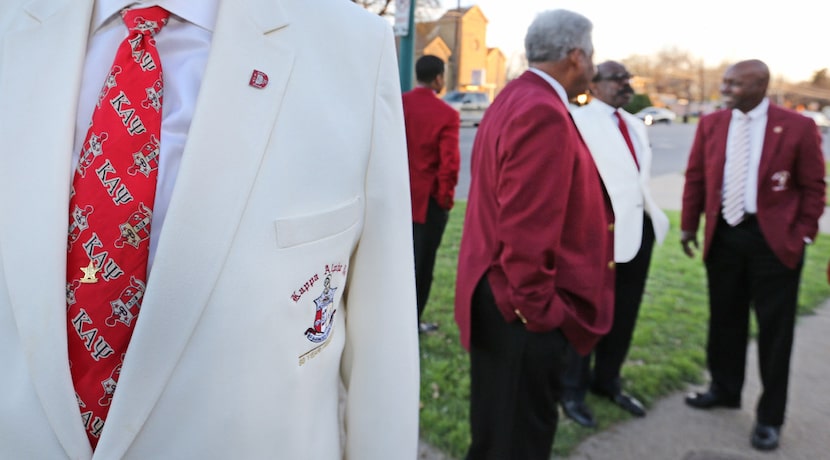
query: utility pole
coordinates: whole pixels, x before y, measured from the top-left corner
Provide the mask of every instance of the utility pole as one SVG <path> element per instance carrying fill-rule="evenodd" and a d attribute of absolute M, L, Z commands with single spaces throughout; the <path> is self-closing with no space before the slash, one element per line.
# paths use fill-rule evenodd
<path fill-rule="evenodd" d="M 454 44 L 451 57 L 452 63 L 452 89 L 459 90 L 460 88 L 460 61 L 459 57 L 460 43 L 460 33 L 461 11 L 461 0 L 457 0 L 457 5 L 454 24 L 454 29 L 455 35 L 454 40 Z"/>
<path fill-rule="evenodd" d="M 413 87 L 415 35 L 416 33 L 414 24 L 415 10 L 417 0 L 409 0 L 408 31 L 406 35 L 401 36 L 400 42 L 399 59 L 399 63 L 400 85 L 403 92 L 411 90 Z"/>

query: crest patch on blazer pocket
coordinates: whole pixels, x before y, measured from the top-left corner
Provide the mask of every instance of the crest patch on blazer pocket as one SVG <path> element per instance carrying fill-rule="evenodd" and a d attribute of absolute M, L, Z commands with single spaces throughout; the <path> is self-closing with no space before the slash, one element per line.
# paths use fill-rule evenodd
<path fill-rule="evenodd" d="M 301 366 L 319 354 L 328 345 L 333 334 L 336 309 L 336 296 L 346 279 L 347 264 L 341 263 L 325 264 L 322 273 L 314 273 L 307 282 L 292 294 L 291 299 L 300 306 L 313 308 L 314 314 L 312 323 L 303 333 L 308 341 L 317 346 L 299 356 L 299 365 Z M 306 297 L 307 292 L 314 295 Z"/>
<path fill-rule="evenodd" d="M 790 172 L 785 170 L 774 172 L 774 174 L 771 177 L 772 183 L 773 181 L 772 191 L 783 191 L 789 189 Z"/>

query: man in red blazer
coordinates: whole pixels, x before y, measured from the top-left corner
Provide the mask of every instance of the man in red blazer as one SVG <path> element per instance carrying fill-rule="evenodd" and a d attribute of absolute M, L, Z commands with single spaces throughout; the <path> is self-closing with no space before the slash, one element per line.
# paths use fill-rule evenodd
<path fill-rule="evenodd" d="M 611 328 L 614 278 L 612 209 L 592 158 L 568 112 L 569 100 L 585 91 L 594 74 L 591 22 L 581 15 L 561 9 L 539 14 L 529 28 L 524 42 L 530 69 L 503 89 L 483 117 L 473 146 L 471 184 L 460 249 L 456 291 L 455 314 L 462 342 L 471 354 L 471 424 L 472 440 L 467 459 L 549 459 L 557 423 L 557 409 L 561 391 L 560 377 L 568 341 L 583 355 Z"/>
<path fill-rule="evenodd" d="M 707 269 L 710 311 L 707 358 L 712 383 L 707 392 L 690 394 L 685 402 L 693 408 L 740 407 L 748 336 L 750 303 L 754 308 L 759 331 L 758 340 L 759 365 L 763 391 L 756 408 L 756 421 L 750 439 L 752 446 L 760 450 L 777 449 L 785 413 L 790 357 L 794 331 L 798 289 L 805 248 L 817 234 L 819 218 L 824 210 L 824 167 L 818 129 L 811 119 L 770 104 L 766 96 L 770 73 L 767 65 L 757 60 L 737 62 L 726 70 L 720 89 L 727 108 L 700 119 L 688 164 L 682 206 L 681 243 L 686 254 L 692 258 L 701 214 L 705 215 L 703 258 Z"/>
<path fill-rule="evenodd" d="M 454 189 L 457 183 L 460 162 L 459 143 L 460 118 L 458 112 L 435 95 L 444 88 L 444 62 L 436 56 L 424 55 L 415 64 L 417 87 L 403 94 L 403 105 L 408 151 L 412 210 L 414 252 L 419 332 L 427 332 L 437 329 L 437 324 L 420 322 L 427 301 L 432 283 L 436 254 L 453 205 Z"/>

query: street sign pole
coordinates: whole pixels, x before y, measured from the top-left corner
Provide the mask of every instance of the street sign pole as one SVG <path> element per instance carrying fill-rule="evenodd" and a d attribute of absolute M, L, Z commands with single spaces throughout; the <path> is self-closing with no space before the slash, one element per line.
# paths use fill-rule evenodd
<path fill-rule="evenodd" d="M 408 7 L 408 14 L 406 19 L 407 27 L 406 33 L 401 35 L 400 41 L 399 58 L 399 69 L 401 90 L 405 92 L 413 88 L 415 35 L 414 18 L 415 7 L 418 0 L 413 0 L 403 1 L 399 0 L 395 3 L 399 6 Z M 404 3 L 409 5 L 400 5 Z"/>

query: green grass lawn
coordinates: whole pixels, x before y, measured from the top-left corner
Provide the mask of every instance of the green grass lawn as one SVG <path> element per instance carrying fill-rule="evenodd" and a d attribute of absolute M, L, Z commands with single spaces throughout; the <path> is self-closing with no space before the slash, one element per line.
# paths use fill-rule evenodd
<path fill-rule="evenodd" d="M 672 228 L 663 246 L 655 247 L 650 274 L 631 349 L 623 373 L 625 389 L 649 406 L 659 398 L 693 383 L 703 383 L 705 359 L 704 351 L 708 313 L 704 268 L 699 258 L 689 259 L 682 253 L 679 243 L 679 212 L 667 212 L 672 222 Z M 462 458 L 469 443 L 468 409 L 469 387 L 469 361 L 467 352 L 461 347 L 453 316 L 454 284 L 461 230 L 466 202 L 458 202 L 452 212 L 439 252 L 431 294 L 423 319 L 441 324 L 438 332 L 421 336 L 421 409 L 420 424 L 421 438 L 455 458 Z M 802 314 L 808 314 L 825 299 L 830 298 L 830 288 L 827 284 L 825 270 L 830 249 L 830 235 L 821 235 L 808 251 L 802 278 L 799 309 Z M 561 417 L 554 448 L 555 455 L 566 456 L 582 440 L 598 431 L 583 428 Z M 606 400 L 589 395 L 588 399 L 602 430 L 629 417 Z"/>
<path fill-rule="evenodd" d="M 825 179 L 829 179 L 830 177 L 830 161 L 829 161 L 825 163 L 826 169 Z M 827 206 L 830 206 L 830 186 L 826 187 L 826 202 Z"/>

